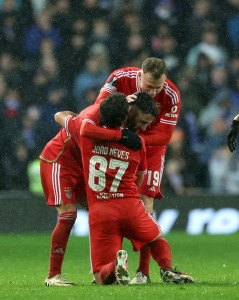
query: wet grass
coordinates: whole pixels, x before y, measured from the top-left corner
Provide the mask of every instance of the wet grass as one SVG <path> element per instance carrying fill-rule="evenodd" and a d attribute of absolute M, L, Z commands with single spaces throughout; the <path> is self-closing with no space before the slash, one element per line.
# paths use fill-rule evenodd
<path fill-rule="evenodd" d="M 159 269 L 155 262 L 151 261 L 150 274 L 152 283 L 145 286 L 99 286 L 91 285 L 92 275 L 89 274 L 90 267 L 88 239 L 71 236 L 64 263 L 63 272 L 68 274 L 68 278 L 76 282 L 77 286 L 71 288 L 63 287 L 46 288 L 43 283 L 47 273 L 48 267 L 49 244 L 50 234 L 0 235 L 0 299 L 98 299 L 158 299 L 162 300 L 167 299 L 201 299 L 205 300 L 224 299 L 239 299 L 239 271 L 238 264 L 239 242 L 239 234 L 216 236 L 203 235 L 197 236 L 191 236 L 181 233 L 169 233 L 167 238 L 171 245 L 173 256 L 173 265 L 195 277 L 195 284 L 186 285 L 164 284 L 159 275 Z M 132 251 L 130 243 L 126 241 L 123 246 L 129 253 L 129 268 L 132 278 L 137 267 L 138 255 Z"/>

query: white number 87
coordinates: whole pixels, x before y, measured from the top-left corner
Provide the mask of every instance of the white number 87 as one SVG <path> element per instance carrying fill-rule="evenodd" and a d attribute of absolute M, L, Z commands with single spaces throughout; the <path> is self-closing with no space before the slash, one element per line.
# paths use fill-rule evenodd
<path fill-rule="evenodd" d="M 129 163 L 129 162 L 122 161 L 114 159 L 110 159 L 109 164 L 109 166 L 106 158 L 101 156 L 96 155 L 91 158 L 89 162 L 89 176 L 88 183 L 91 189 L 95 191 L 102 191 L 105 189 L 106 185 L 106 175 L 107 167 L 114 170 L 117 168 L 119 168 L 115 176 L 111 186 L 109 192 L 117 192 L 120 182 L 124 174 L 128 167 Z M 100 165 L 99 166 L 96 170 L 96 164 Z"/>

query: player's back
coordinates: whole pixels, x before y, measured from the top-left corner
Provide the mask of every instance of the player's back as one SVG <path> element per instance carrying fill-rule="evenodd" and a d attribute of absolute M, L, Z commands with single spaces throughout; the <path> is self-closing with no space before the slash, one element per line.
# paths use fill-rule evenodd
<path fill-rule="evenodd" d="M 80 151 L 77 145 L 68 132 L 63 128 L 62 128 L 55 137 L 48 142 L 41 153 L 40 158 L 45 161 L 49 163 L 55 163 L 55 162 L 66 165 L 66 166 L 71 167 L 78 168 L 78 166 L 82 166 L 82 163 L 80 155 Z"/>
<path fill-rule="evenodd" d="M 137 186 L 135 182 L 137 172 L 141 173 L 146 173 L 145 149 L 144 142 L 141 150 L 135 151 L 115 142 L 110 142 L 94 141 L 83 137 L 81 141 L 82 145 L 82 156 L 85 178 L 86 183 L 88 183 L 87 188 L 89 205 L 91 205 L 95 202 L 105 199 L 112 200 L 116 200 L 122 198 L 127 198 L 138 199 Z"/>

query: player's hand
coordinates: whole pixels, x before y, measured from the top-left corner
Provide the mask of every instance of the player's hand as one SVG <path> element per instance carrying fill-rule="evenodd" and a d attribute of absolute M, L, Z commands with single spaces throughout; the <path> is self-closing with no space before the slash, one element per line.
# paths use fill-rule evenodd
<path fill-rule="evenodd" d="M 136 94 L 133 94 L 126 96 L 126 99 L 129 104 L 133 102 L 137 99 L 137 95 Z"/>
<path fill-rule="evenodd" d="M 239 128 L 239 121 L 233 120 L 232 124 L 231 125 L 231 129 L 228 135 L 227 134 L 228 142 L 228 146 L 231 152 L 233 152 L 236 148 L 236 139 L 238 134 Z"/>
<path fill-rule="evenodd" d="M 128 129 L 123 129 L 122 132 L 122 137 L 120 141 L 119 142 L 125 146 L 130 148 L 134 150 L 139 150 L 143 147 L 142 146 L 141 140 L 139 136 Z"/>

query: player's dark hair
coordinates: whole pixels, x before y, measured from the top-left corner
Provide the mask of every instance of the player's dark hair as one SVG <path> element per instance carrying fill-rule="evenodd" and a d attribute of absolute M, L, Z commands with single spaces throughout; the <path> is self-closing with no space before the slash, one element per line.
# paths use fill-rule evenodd
<path fill-rule="evenodd" d="M 145 92 L 134 93 L 137 97 L 137 99 L 133 102 L 129 104 L 134 105 L 140 110 L 140 111 L 146 114 L 150 114 L 154 117 L 156 117 L 158 113 L 158 109 L 154 100 L 150 95 Z"/>
<path fill-rule="evenodd" d="M 129 105 L 124 94 L 118 93 L 114 93 L 106 98 L 105 100 L 101 102 L 100 107 L 101 123 L 106 126 L 108 127 L 115 128 L 120 127 L 127 117 L 129 108 Z"/>
<path fill-rule="evenodd" d="M 142 66 L 143 73 L 150 73 L 155 80 L 159 79 L 163 74 L 167 75 L 167 67 L 165 62 L 164 61 L 164 60 L 154 57 L 150 57 L 143 61 Z"/>

